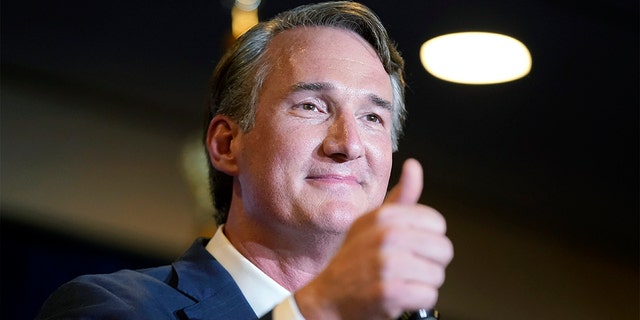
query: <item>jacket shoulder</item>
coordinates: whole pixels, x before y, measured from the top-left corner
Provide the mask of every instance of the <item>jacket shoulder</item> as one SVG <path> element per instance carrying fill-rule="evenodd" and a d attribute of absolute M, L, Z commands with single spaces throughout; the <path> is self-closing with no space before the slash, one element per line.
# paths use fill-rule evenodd
<path fill-rule="evenodd" d="M 137 271 L 131 270 L 122 270 L 111 274 L 91 275 L 84 275 L 76 278 L 59 287 L 47 300 L 44 304 L 37 319 L 60 319 L 64 318 L 85 319 L 117 318 L 144 319 L 152 319 L 165 318 L 186 305 L 193 304 L 192 300 L 169 285 L 171 274 L 170 265 Z"/>

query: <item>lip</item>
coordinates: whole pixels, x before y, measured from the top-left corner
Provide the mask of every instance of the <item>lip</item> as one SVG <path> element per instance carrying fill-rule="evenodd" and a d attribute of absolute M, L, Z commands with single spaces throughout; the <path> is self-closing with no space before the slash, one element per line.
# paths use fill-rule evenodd
<path fill-rule="evenodd" d="M 330 174 L 322 174 L 318 175 L 312 175 L 305 178 L 310 181 L 321 183 L 330 184 L 340 184 L 357 185 L 361 184 L 358 178 L 352 175 Z"/>

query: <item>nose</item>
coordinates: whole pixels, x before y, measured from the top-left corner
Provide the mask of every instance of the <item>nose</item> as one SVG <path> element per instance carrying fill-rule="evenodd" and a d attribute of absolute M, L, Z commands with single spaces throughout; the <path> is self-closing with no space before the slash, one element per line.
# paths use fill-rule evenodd
<path fill-rule="evenodd" d="M 337 161 L 344 162 L 360 158 L 364 153 L 364 148 L 358 126 L 357 121 L 353 115 L 337 115 L 328 130 L 327 135 L 324 140 L 322 147 L 325 154 Z"/>

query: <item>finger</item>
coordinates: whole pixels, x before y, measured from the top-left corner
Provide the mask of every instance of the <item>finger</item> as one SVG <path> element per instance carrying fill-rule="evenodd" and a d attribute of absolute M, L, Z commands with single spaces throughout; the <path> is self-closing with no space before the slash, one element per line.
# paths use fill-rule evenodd
<path fill-rule="evenodd" d="M 404 282 L 401 282 L 399 291 L 404 293 L 398 302 L 402 310 L 432 309 L 437 302 L 439 294 L 438 288 L 420 283 L 408 281 Z"/>
<path fill-rule="evenodd" d="M 413 204 L 417 203 L 421 195 L 423 187 L 423 172 L 422 167 L 417 160 L 410 158 L 405 161 L 403 165 L 401 176 L 399 181 L 390 192 L 385 202 L 388 203 L 409 204 Z"/>
<path fill-rule="evenodd" d="M 433 224 L 427 227 L 433 228 L 434 232 L 425 232 L 422 230 L 415 230 L 405 231 L 408 235 L 410 240 L 406 242 L 407 249 L 417 257 L 429 260 L 442 266 L 447 266 L 452 260 L 454 254 L 453 246 L 451 240 L 438 230 L 437 231 Z M 440 229 L 439 225 L 437 228 Z"/>
<path fill-rule="evenodd" d="M 413 251 L 400 251 L 392 255 L 388 261 L 387 269 L 389 270 L 384 276 L 390 279 L 398 279 L 402 281 L 407 281 L 419 283 L 437 288 L 441 287 L 445 279 L 445 267 L 447 266 L 435 261 L 418 257 Z"/>

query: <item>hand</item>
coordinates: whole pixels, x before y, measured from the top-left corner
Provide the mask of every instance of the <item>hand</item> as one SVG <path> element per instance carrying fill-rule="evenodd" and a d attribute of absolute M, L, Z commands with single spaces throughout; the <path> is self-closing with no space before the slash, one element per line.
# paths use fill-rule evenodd
<path fill-rule="evenodd" d="M 403 311 L 434 307 L 437 300 L 439 287 L 444 283 L 445 269 L 453 257 L 453 247 L 446 235 L 446 223 L 441 214 L 429 207 L 417 203 L 422 192 L 423 184 L 422 168 L 419 162 L 410 158 L 404 163 L 400 181 L 391 191 L 382 206 L 378 209 L 362 216 L 354 222 L 346 236 L 342 246 L 324 270 L 314 279 L 295 293 L 296 303 L 306 319 L 392 319 L 398 317 Z"/>

